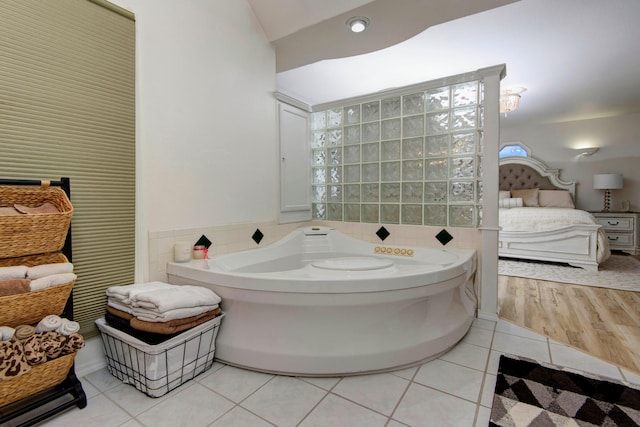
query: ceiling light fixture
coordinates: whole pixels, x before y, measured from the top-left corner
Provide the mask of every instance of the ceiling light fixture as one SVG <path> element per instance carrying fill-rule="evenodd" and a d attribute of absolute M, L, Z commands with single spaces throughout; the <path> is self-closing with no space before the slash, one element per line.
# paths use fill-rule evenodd
<path fill-rule="evenodd" d="M 505 90 L 501 92 L 499 100 L 500 112 L 505 114 L 505 118 L 508 112 L 514 111 L 517 107 L 518 108 L 521 97 L 522 92 L 526 91 L 526 88 L 519 87 Z"/>
<path fill-rule="evenodd" d="M 347 22 L 347 25 L 350 30 L 355 33 L 359 33 L 364 31 L 368 26 L 370 22 L 368 18 L 360 16 L 350 18 Z"/>
<path fill-rule="evenodd" d="M 581 157 L 585 157 L 590 156 L 594 154 L 598 151 L 599 151 L 599 147 L 585 147 L 581 148 L 575 148 L 574 151 L 578 152 L 577 156 Z"/>

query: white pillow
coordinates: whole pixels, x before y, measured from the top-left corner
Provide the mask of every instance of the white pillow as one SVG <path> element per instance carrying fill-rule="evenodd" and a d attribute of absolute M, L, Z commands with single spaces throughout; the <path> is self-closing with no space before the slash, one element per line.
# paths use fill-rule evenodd
<path fill-rule="evenodd" d="M 506 191 L 500 190 L 499 193 L 499 200 L 506 199 L 510 198 L 511 196 L 511 195 L 510 191 Z"/>
<path fill-rule="evenodd" d="M 508 208 L 523 207 L 523 199 L 521 198 L 505 198 L 507 199 L 503 199 L 499 200 L 499 208 Z"/>

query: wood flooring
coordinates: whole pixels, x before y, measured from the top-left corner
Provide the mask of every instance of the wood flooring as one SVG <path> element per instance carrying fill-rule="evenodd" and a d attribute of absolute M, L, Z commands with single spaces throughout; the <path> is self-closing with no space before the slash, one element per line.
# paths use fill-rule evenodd
<path fill-rule="evenodd" d="M 640 374 L 640 292 L 635 292 L 560 283 L 506 276 L 498 276 L 498 294 L 499 317 L 520 326 L 534 331 L 562 343 L 586 352 L 598 358 Z"/>

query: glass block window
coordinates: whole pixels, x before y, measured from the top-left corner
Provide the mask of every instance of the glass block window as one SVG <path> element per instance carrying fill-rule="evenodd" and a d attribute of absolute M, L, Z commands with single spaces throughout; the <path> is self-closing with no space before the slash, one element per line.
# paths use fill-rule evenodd
<path fill-rule="evenodd" d="M 359 104 L 351 104 L 312 113 L 310 140 L 312 149 L 313 213 L 314 219 L 378 223 L 466 227 L 479 227 L 482 214 L 482 158 L 483 86 L 482 81 L 470 81 L 372 100 Z"/>

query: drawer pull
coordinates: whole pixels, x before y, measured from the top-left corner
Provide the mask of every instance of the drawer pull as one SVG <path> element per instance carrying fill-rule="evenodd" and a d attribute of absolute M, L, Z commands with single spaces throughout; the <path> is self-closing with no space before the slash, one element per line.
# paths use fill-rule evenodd
<path fill-rule="evenodd" d="M 610 221 L 607 221 L 607 224 L 611 226 L 615 226 L 619 225 L 619 221 L 617 221 L 614 223 Z"/>
<path fill-rule="evenodd" d="M 619 236 L 615 236 L 615 237 L 608 236 L 609 241 L 615 241 L 619 239 Z"/>

